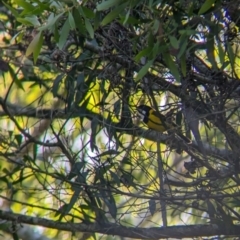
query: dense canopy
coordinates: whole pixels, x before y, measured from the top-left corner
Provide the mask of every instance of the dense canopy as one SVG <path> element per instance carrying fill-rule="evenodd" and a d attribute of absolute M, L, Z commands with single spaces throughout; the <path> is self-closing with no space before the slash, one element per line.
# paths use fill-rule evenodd
<path fill-rule="evenodd" d="M 0 169 L 1 235 L 12 235 L 14 239 L 114 239 L 132 238 L 141 239 L 178 238 L 204 236 L 217 236 L 232 237 L 240 235 L 240 195 L 239 190 L 240 156 L 240 85 L 239 22 L 240 1 L 200 0 L 188 1 L 120 0 L 90 1 L 66 0 L 5 0 L 0 5 Z M 171 122 L 173 127 L 164 132 L 158 132 L 147 127 L 137 115 L 138 105 L 148 105 L 163 115 L 167 125 Z"/>

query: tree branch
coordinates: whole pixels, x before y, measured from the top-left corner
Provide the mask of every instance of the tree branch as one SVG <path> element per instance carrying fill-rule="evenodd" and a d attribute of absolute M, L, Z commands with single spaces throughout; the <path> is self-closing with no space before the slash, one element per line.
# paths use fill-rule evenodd
<path fill-rule="evenodd" d="M 240 228 L 238 225 L 234 225 L 225 227 L 224 224 L 220 226 L 215 224 L 209 225 L 201 225 L 179 226 L 163 227 L 145 228 L 141 228 L 127 227 L 115 224 L 105 224 L 101 225 L 96 223 L 87 224 L 83 223 L 58 222 L 43 218 L 28 216 L 20 214 L 13 213 L 5 211 L 0 211 L 0 218 L 5 220 L 12 221 L 18 223 L 22 223 L 41 226 L 48 228 L 74 232 L 85 232 L 96 233 L 96 232 L 109 235 L 116 235 L 124 237 L 136 238 L 147 239 L 154 239 L 174 237 L 181 238 L 186 237 L 209 236 L 220 235 L 235 236 L 240 235 Z"/>

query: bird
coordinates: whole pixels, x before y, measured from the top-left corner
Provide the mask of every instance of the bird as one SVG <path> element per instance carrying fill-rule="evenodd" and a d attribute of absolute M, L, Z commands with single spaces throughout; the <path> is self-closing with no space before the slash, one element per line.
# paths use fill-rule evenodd
<path fill-rule="evenodd" d="M 178 125 L 174 123 L 167 118 L 162 114 L 159 112 L 158 112 L 149 106 L 145 105 L 139 105 L 137 108 L 138 113 L 141 119 L 148 127 L 148 128 L 159 132 L 162 133 L 169 130 L 174 130 L 174 128 L 177 132 L 177 135 L 186 142 L 189 143 L 192 141 L 186 137 L 181 133 L 179 133 L 179 129 Z"/>
<path fill-rule="evenodd" d="M 172 123 L 168 123 L 166 117 L 162 114 L 161 113 L 156 111 L 152 108 L 149 106 L 145 105 L 141 105 L 137 107 L 137 109 L 138 113 L 142 121 L 147 125 L 149 129 L 152 129 L 162 133 L 168 130 L 169 129 L 176 127 Z"/>

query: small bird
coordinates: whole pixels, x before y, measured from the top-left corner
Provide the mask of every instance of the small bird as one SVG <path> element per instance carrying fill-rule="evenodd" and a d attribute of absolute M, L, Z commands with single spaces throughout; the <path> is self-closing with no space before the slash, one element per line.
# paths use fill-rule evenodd
<path fill-rule="evenodd" d="M 177 126 L 172 123 L 168 123 L 166 117 L 162 114 L 161 113 L 156 111 L 150 107 L 146 105 L 141 105 L 137 107 L 137 110 L 140 116 L 142 121 L 148 126 L 148 128 L 155 130 L 162 133 L 169 129 L 174 128 Z"/>
<path fill-rule="evenodd" d="M 137 107 L 137 110 L 143 122 L 147 125 L 149 129 L 153 129 L 154 130 L 162 133 L 166 131 L 176 129 L 177 133 L 178 136 L 188 143 L 189 143 L 192 141 L 183 135 L 184 134 L 179 133 L 178 125 L 177 125 L 171 121 L 168 120 L 164 115 L 159 112 L 156 111 L 152 108 L 146 105 L 141 105 Z"/>

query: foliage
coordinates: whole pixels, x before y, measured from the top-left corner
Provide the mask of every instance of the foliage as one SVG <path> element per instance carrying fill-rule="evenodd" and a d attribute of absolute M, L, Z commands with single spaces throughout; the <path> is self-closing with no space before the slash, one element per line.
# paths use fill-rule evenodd
<path fill-rule="evenodd" d="M 174 225 L 215 224 L 220 226 L 219 231 L 197 232 L 194 227 L 182 237 L 213 235 L 236 235 L 231 230 L 240 221 L 239 166 L 240 135 L 239 130 L 239 87 L 240 83 L 238 17 L 239 1 L 202 0 L 156 1 L 131 0 L 81 1 L 9 0 L 0 5 L 1 49 L 0 55 L 1 91 L 0 103 L 1 107 L 0 116 L 1 199 L 4 209 L 34 217 L 43 217 L 59 223 L 69 223 L 69 229 L 55 226 L 55 232 L 45 229 L 44 234 L 50 238 L 64 236 L 63 229 L 77 239 L 83 231 L 71 228 L 75 223 L 100 226 L 94 229 L 88 228 L 89 234 L 83 233 L 82 238 L 99 238 L 98 233 L 123 236 L 137 237 L 123 231 L 100 230 L 134 226 L 137 233 L 140 227 L 146 228 L 146 233 L 141 233 L 141 238 L 160 238 L 160 235 L 148 235 L 147 228 Z M 147 104 L 168 116 L 178 127 L 162 134 L 146 128 L 137 116 L 136 105 Z M 192 140 L 187 142 L 177 136 L 178 132 Z M 166 237 L 177 236 L 173 230 Z M 17 238 L 16 232 L 12 232 L 13 236 Z M 34 224 L 24 219 L 25 223 Z"/>

